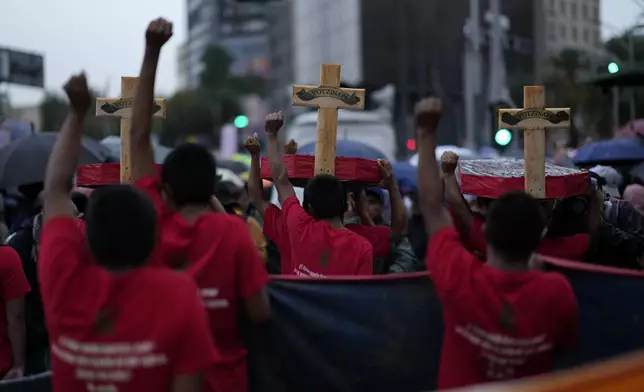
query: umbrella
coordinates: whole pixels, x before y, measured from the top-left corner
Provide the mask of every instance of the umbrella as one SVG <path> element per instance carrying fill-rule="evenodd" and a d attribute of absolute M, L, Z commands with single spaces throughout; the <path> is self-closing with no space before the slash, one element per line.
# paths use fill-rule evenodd
<path fill-rule="evenodd" d="M 574 165 L 585 167 L 597 165 L 614 166 L 633 164 L 644 161 L 644 145 L 638 140 L 634 138 L 625 138 L 623 139 L 616 139 L 601 141 L 589 144 L 578 149 L 573 159 Z"/>
<path fill-rule="evenodd" d="M 221 168 L 217 168 L 217 174 L 219 177 L 219 181 L 229 181 L 233 183 L 237 186 L 239 187 L 243 187 L 244 185 L 244 181 L 236 174 L 230 170 L 228 169 Z"/>
<path fill-rule="evenodd" d="M 437 146 L 435 150 L 435 155 L 437 160 L 439 160 L 444 152 L 451 151 L 456 153 L 459 157 L 459 159 L 463 160 L 476 159 L 480 156 L 475 152 L 469 149 L 456 146 L 452 145 L 444 145 L 442 146 Z M 418 153 L 417 153 L 411 157 L 408 162 L 414 166 L 418 166 Z"/>
<path fill-rule="evenodd" d="M 392 164 L 393 171 L 400 188 L 407 191 L 415 191 L 417 187 L 417 168 L 408 162 L 397 162 Z"/>
<path fill-rule="evenodd" d="M 0 150 L 0 188 L 16 187 L 22 185 L 43 182 L 47 163 L 58 133 L 46 132 L 44 133 L 36 133 L 8 144 Z M 110 149 L 92 139 L 83 136 L 78 165 L 86 164 L 114 162 Z"/>
<path fill-rule="evenodd" d="M 366 144 L 349 140 L 338 140 L 336 146 L 336 155 L 338 156 L 371 159 L 387 159 L 385 154 L 378 150 Z M 310 143 L 302 146 L 298 149 L 298 154 L 307 155 L 315 155 L 315 143 Z"/>
<path fill-rule="evenodd" d="M 111 150 L 112 154 L 118 161 L 120 158 L 121 145 L 121 141 L 120 137 L 114 136 L 110 136 L 100 141 L 100 144 L 106 146 Z M 155 163 L 159 164 L 162 163 L 167 156 L 173 150 L 152 141 L 154 156 Z"/>

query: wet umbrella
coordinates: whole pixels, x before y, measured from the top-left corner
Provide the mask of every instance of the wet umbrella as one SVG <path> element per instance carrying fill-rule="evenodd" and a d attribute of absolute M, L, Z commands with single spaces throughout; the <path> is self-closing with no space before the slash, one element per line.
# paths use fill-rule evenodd
<path fill-rule="evenodd" d="M 387 159 L 386 155 L 382 152 L 366 144 L 349 140 L 338 140 L 336 146 L 336 156 L 372 159 Z M 315 143 L 309 143 L 299 148 L 297 153 L 305 155 L 315 155 Z"/>
<path fill-rule="evenodd" d="M 8 144 L 0 150 L 0 188 L 4 189 L 27 184 L 43 182 L 47 163 L 58 133 L 48 132 L 33 134 Z M 114 160 L 109 149 L 93 139 L 83 137 L 78 164 L 87 164 L 113 162 Z"/>
<path fill-rule="evenodd" d="M 398 183 L 399 187 L 405 191 L 415 191 L 417 188 L 417 168 L 408 162 L 397 162 L 392 164 L 394 175 Z"/>
<path fill-rule="evenodd" d="M 572 160 L 575 165 L 582 167 L 586 167 L 598 165 L 612 166 L 616 166 L 633 164 L 644 161 L 644 145 L 636 138 L 626 138 L 622 139 L 616 139 L 601 141 L 589 144 L 578 149 Z"/>

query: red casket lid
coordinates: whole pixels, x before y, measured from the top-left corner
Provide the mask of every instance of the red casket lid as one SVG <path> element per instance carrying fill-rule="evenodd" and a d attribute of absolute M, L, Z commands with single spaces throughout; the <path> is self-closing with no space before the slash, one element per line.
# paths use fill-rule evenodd
<path fill-rule="evenodd" d="M 359 183 L 367 185 L 376 185 L 380 182 L 382 178 L 378 164 L 376 160 L 351 157 L 346 157 L 338 156 L 335 160 L 335 176 L 343 181 Z M 314 168 L 315 160 L 313 155 L 284 155 L 283 160 L 287 170 L 289 178 L 294 185 L 304 185 L 308 179 L 314 176 Z M 271 180 L 271 176 L 268 158 L 262 158 L 261 163 L 261 178 Z"/>
<path fill-rule="evenodd" d="M 524 159 L 480 159 L 478 160 L 467 160 L 459 161 L 459 174 L 461 191 L 466 194 L 489 198 L 498 198 L 505 193 L 525 189 L 524 176 Z M 587 191 L 589 184 L 589 172 L 581 170 L 558 166 L 546 162 L 546 199 L 562 199 L 583 194 Z"/>
<path fill-rule="evenodd" d="M 94 164 L 82 165 L 77 168 L 76 177 L 76 186 L 81 187 L 94 187 L 108 185 L 120 184 L 120 163 L 101 163 L 99 164 Z M 157 171 L 161 166 L 157 164 Z"/>

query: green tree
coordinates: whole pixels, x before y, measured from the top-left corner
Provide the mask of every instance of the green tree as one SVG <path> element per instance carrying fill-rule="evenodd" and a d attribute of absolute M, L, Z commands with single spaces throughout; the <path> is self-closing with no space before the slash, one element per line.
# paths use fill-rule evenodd
<path fill-rule="evenodd" d="M 604 136 L 611 131 L 610 127 L 606 128 L 605 123 L 607 119 L 606 106 L 606 99 L 602 94 L 601 90 L 578 82 L 581 77 L 591 71 L 591 62 L 588 54 L 582 51 L 571 49 L 565 49 L 550 58 L 550 72 L 546 80 L 548 95 L 549 106 L 570 107 L 574 115 L 580 115 L 584 125 L 583 129 L 578 129 L 574 122 L 570 128 L 569 141 L 572 145 L 577 145 L 582 137 L 595 133 Z"/>
<path fill-rule="evenodd" d="M 195 90 L 184 90 L 177 93 L 169 99 L 167 103 L 168 109 L 167 117 L 162 124 L 162 130 L 159 136 L 161 144 L 172 147 L 183 141 L 186 137 L 191 135 L 208 134 L 212 135 L 215 128 L 215 117 L 212 108 L 199 91 Z"/>
<path fill-rule="evenodd" d="M 40 104 L 40 111 L 42 122 L 42 131 L 51 132 L 58 132 L 62 126 L 69 109 L 67 101 L 63 96 L 52 92 L 47 92 L 44 98 Z M 87 136 L 99 140 L 111 134 L 118 134 L 119 127 L 118 124 L 118 119 L 106 117 L 96 117 L 91 109 L 84 122 L 83 133 Z M 95 97 L 99 95 L 93 90 L 91 95 Z"/>

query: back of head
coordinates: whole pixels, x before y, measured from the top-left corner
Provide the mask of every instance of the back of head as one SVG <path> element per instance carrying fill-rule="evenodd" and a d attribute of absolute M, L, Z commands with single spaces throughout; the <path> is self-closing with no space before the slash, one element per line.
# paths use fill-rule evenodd
<path fill-rule="evenodd" d="M 97 263 L 109 269 L 116 270 L 141 266 L 146 262 L 153 250 L 156 243 L 156 231 L 157 217 L 152 203 L 146 196 L 136 189 L 128 185 L 117 185 L 97 189 L 91 195 L 88 202 L 86 216 L 86 235 L 89 247 Z"/>
<path fill-rule="evenodd" d="M 215 190 L 216 178 L 216 162 L 214 156 L 205 148 L 196 144 L 185 144 L 176 148 L 167 156 L 162 165 L 161 172 L 161 180 L 167 193 L 175 207 L 179 208 L 188 205 L 204 205 L 209 203 Z"/>
<path fill-rule="evenodd" d="M 327 174 L 319 174 L 309 180 L 304 190 L 304 198 L 303 203 L 305 208 L 310 211 L 311 215 L 317 219 L 325 219 L 342 218 L 347 207 L 346 198 L 346 194 L 343 183 L 337 177 Z"/>
<path fill-rule="evenodd" d="M 215 190 L 215 195 L 219 201 L 228 213 L 234 213 L 234 210 L 242 207 L 240 201 L 242 194 L 242 188 L 238 187 L 233 182 L 229 181 L 221 181 L 216 184 Z"/>
<path fill-rule="evenodd" d="M 538 200 L 523 192 L 510 192 L 502 196 L 493 204 L 488 212 L 485 227 L 486 240 L 496 253 L 504 258 L 506 262 L 527 263 L 531 255 L 540 243 L 545 223 L 544 215 L 541 210 Z"/>

